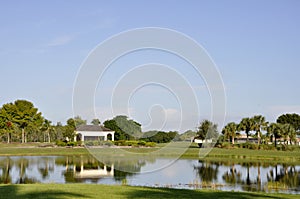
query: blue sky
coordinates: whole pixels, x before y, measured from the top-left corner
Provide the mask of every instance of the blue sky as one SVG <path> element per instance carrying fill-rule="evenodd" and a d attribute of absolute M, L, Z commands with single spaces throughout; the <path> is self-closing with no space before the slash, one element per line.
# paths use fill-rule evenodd
<path fill-rule="evenodd" d="M 251 116 L 255 114 L 262 114 L 270 121 L 275 121 L 279 114 L 290 112 L 300 113 L 300 77 L 300 2 L 296 0 L 265 0 L 261 1 L 249 0 L 240 1 L 236 0 L 212 1 L 157 1 L 35 1 L 12 1 L 0 1 L 0 66 L 1 70 L 0 99 L 1 105 L 18 99 L 26 99 L 32 101 L 46 117 L 54 122 L 60 121 L 64 122 L 73 115 L 72 104 L 72 93 L 75 80 L 81 65 L 91 50 L 107 38 L 120 32 L 135 28 L 150 27 L 159 27 L 172 29 L 183 33 L 191 37 L 204 47 L 216 64 L 221 74 L 226 88 L 227 104 L 226 122 L 231 121 L 239 122 L 242 117 Z M 110 93 L 122 74 L 139 64 L 154 63 L 160 63 L 167 64 L 186 76 L 196 93 L 200 109 L 199 120 L 209 117 L 209 94 L 202 79 L 194 75 L 194 71 L 181 60 L 166 53 L 154 51 L 145 51 L 141 53 L 134 53 L 121 59 L 110 68 L 103 80 L 97 87 L 95 95 L 96 115 L 103 121 L 113 116 L 110 112 L 110 100 L 103 97 Z M 153 114 L 152 119 L 159 123 L 162 117 L 167 115 L 170 122 L 165 130 L 177 129 L 179 107 L 171 94 L 161 88 L 154 85 L 150 85 L 136 93 L 129 103 L 130 116 L 146 126 L 151 120 L 149 115 Z M 124 113 L 124 109 L 129 107 L 120 107 L 114 114 Z M 183 129 L 193 129 L 198 125 L 193 123 Z M 86 119 L 90 120 L 93 116 L 88 114 Z"/>

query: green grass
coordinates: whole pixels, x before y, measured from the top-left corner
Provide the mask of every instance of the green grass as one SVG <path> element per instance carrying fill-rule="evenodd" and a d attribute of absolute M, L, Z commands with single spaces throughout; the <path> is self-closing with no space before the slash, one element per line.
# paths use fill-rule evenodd
<path fill-rule="evenodd" d="M 0 156 L 26 156 L 24 155 L 32 156 L 55 155 L 61 156 L 74 155 L 87 155 L 89 154 L 87 150 L 84 148 L 16 148 L 7 147 L 3 148 L 0 148 Z"/>
<path fill-rule="evenodd" d="M 82 184 L 27 184 L 25 185 L 0 185 L 0 198 L 19 199 L 19 198 L 26 199 L 40 198 L 41 199 L 54 199 L 59 198 L 59 199 L 82 198 L 92 199 L 107 198 L 116 198 L 120 199 L 124 198 L 154 198 L 152 199 L 161 198 L 194 198 L 209 199 L 213 198 L 234 199 L 253 199 L 251 198 L 261 199 L 265 198 L 272 199 L 294 199 L 299 198 L 299 195 L 281 194 L 252 193 L 246 192 L 229 192 L 209 190 L 195 190 L 177 189 L 159 188 L 139 187 L 115 185 L 108 185 Z"/>
<path fill-rule="evenodd" d="M 300 148 L 290 151 L 264 150 L 258 150 L 239 148 L 226 149 L 218 148 L 213 148 L 204 159 L 213 160 L 227 160 L 252 161 L 262 161 L 282 163 L 289 163 L 300 164 Z M 98 153 L 108 155 L 117 156 L 122 154 L 120 153 L 127 153 L 127 155 L 131 155 L 135 156 L 139 154 L 144 155 L 155 157 L 176 157 L 182 153 L 181 158 L 191 158 L 196 159 L 200 158 L 199 155 L 199 148 L 194 144 L 188 147 L 189 144 L 185 143 L 172 143 L 165 148 L 166 144 L 158 144 L 158 146 L 154 148 L 133 148 L 117 149 L 109 148 L 97 149 L 93 149 L 89 152 Z M 84 148 L 77 148 L 55 147 L 39 147 L 43 144 L 32 143 L 26 144 L 13 143 L 15 144 L 6 144 L 0 143 L 0 156 L 17 155 L 88 155 L 89 151 Z M 186 150 L 184 154 L 184 150 Z"/>

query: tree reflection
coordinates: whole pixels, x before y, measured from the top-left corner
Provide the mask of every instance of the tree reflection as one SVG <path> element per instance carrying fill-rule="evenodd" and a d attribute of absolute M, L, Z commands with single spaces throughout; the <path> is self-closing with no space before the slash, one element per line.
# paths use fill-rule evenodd
<path fill-rule="evenodd" d="M 49 158 L 43 158 L 41 162 L 39 162 L 39 165 L 38 170 L 41 175 L 43 179 L 45 179 L 49 176 L 49 172 L 53 172 L 54 170 L 54 165 L 49 162 Z"/>
<path fill-rule="evenodd" d="M 277 168 L 281 166 L 280 165 L 276 165 L 275 168 L 272 168 L 267 175 L 268 180 L 268 184 L 269 188 L 278 189 L 284 188 L 285 189 L 292 189 L 296 191 L 300 191 L 300 171 L 296 169 L 295 165 L 289 166 L 285 164 L 282 164 L 280 169 Z M 275 182 L 275 187 L 274 185 Z"/>
<path fill-rule="evenodd" d="M 239 171 L 237 171 L 236 167 L 235 169 L 235 165 L 233 162 L 229 170 L 230 171 L 225 172 L 222 177 L 225 182 L 232 184 L 238 184 L 242 182 L 241 177 L 241 172 Z"/>
<path fill-rule="evenodd" d="M 3 184 L 10 184 L 12 182 L 12 178 L 10 174 L 12 164 L 13 164 L 12 160 L 8 157 L 6 158 L 5 159 L 0 161 L 0 167 L 2 172 L 0 178 L 0 183 Z"/>
<path fill-rule="evenodd" d="M 18 159 L 15 162 L 15 163 L 19 171 L 19 176 L 15 183 L 16 184 L 26 184 L 35 183 L 38 181 L 33 177 L 28 177 L 26 174 L 27 169 L 29 166 L 29 160 L 25 158 L 22 157 Z"/>
<path fill-rule="evenodd" d="M 197 175 L 201 180 L 203 182 L 211 182 L 217 179 L 218 171 L 219 164 L 217 163 L 212 163 L 207 161 L 203 161 L 199 160 L 199 164 L 198 166 L 194 166 L 194 168 L 196 171 Z"/>

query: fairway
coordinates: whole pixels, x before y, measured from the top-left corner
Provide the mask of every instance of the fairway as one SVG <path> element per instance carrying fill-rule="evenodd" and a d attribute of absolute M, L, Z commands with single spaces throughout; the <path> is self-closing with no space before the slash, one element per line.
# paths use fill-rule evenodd
<path fill-rule="evenodd" d="M 234 199 L 247 199 L 254 198 L 261 199 L 265 198 L 274 199 L 295 199 L 299 197 L 298 195 L 276 194 L 255 193 L 241 192 L 225 192 L 209 190 L 195 190 L 177 189 L 159 188 L 137 187 L 114 185 L 111 186 L 105 185 L 71 184 L 28 184 L 26 185 L 0 185 L 0 198 L 3 199 L 9 198 L 10 199 L 16 199 L 20 198 L 25 199 L 31 199 L 35 198 L 44 199 L 55 199 L 88 198 L 92 199 L 107 198 L 116 198 L 120 199 L 133 198 L 151 198 L 155 199 L 160 198 L 194 198 L 209 199 L 213 198 Z"/>
<path fill-rule="evenodd" d="M 218 148 L 213 148 L 204 159 L 215 160 L 249 161 L 264 161 L 280 163 L 287 162 L 295 164 L 300 162 L 300 150 L 299 148 L 292 151 L 263 150 L 259 150 L 239 148 L 228 149 Z M 23 156 L 32 155 L 36 156 L 41 155 L 87 155 L 91 153 L 85 148 L 83 147 L 66 148 L 68 147 L 41 147 L 37 144 L 8 144 L 0 143 L 0 156 Z M 186 149 L 182 150 L 183 144 L 176 142 L 170 144 L 168 148 L 164 150 L 165 144 L 160 144 L 156 147 L 152 148 L 142 148 L 134 147 L 121 149 L 133 155 L 151 155 L 157 157 L 177 157 L 179 153 L 185 152 L 179 156 L 181 158 L 191 158 L 195 159 L 199 158 L 199 149 L 197 145 L 193 144 Z M 102 154 L 112 155 L 116 154 L 114 153 L 115 149 L 113 148 L 104 148 L 100 149 Z"/>

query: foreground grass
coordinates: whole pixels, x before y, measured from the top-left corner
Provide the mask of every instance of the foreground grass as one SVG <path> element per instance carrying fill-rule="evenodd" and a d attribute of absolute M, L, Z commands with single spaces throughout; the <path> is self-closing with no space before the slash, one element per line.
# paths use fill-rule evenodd
<path fill-rule="evenodd" d="M 26 184 L 24 185 L 0 185 L 0 198 L 20 199 L 18 198 L 27 199 L 37 198 L 44 199 L 44 198 L 51 199 L 88 198 L 92 199 L 107 198 L 116 198 L 120 199 L 125 198 L 186 198 L 195 198 L 208 199 L 212 198 L 235 199 L 249 199 L 253 198 L 260 199 L 266 198 L 273 199 L 295 199 L 299 197 L 299 195 L 280 194 L 252 193 L 244 192 L 228 192 L 208 190 L 194 190 L 176 189 L 160 188 L 138 187 L 129 186 L 111 185 L 77 184 Z"/>
<path fill-rule="evenodd" d="M 109 155 L 109 156 L 120 155 L 120 153 L 125 152 L 130 155 L 136 156 L 137 154 L 150 156 L 157 157 L 173 157 L 177 156 L 182 153 L 181 158 L 191 158 L 196 159 L 200 158 L 199 153 L 199 149 L 197 145 L 193 144 L 187 147 L 186 143 L 172 143 L 166 148 L 166 144 L 160 144 L 155 148 L 135 148 L 117 149 L 109 148 L 97 149 L 93 149 L 89 151 L 85 148 L 76 148 L 54 147 L 38 147 L 42 144 L 33 143 L 29 144 L 6 144 L 0 143 L 0 156 L 17 155 L 83 155 L 87 155 L 91 153 L 97 153 Z M 210 160 L 227 160 L 252 161 L 259 161 L 283 163 L 289 163 L 300 164 L 300 148 L 293 151 L 262 150 L 257 150 L 238 148 L 230 149 L 214 148 L 208 151 L 209 153 L 203 158 Z"/>

